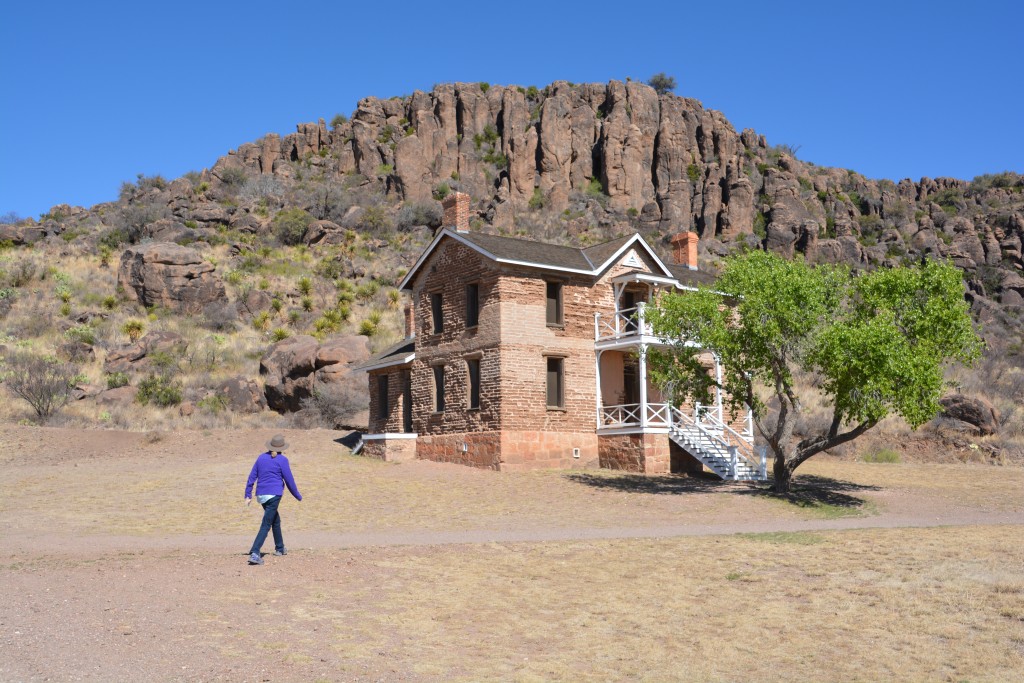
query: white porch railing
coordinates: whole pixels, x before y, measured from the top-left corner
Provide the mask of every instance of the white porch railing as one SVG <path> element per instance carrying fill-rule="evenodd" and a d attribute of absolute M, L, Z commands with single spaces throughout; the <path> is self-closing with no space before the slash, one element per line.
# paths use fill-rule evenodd
<path fill-rule="evenodd" d="M 600 428 L 605 429 L 626 429 L 665 428 L 676 437 L 683 437 L 698 450 L 698 454 L 715 470 L 721 466 L 720 458 L 726 458 L 730 461 L 726 470 L 719 473 L 728 478 L 736 478 L 741 471 L 753 472 L 762 480 L 766 478 L 766 458 L 763 452 L 759 455 L 755 453 L 752 427 L 749 416 L 743 431 L 739 433 L 723 420 L 714 407 L 697 405 L 692 416 L 666 403 L 649 403 L 645 404 L 626 404 L 602 406 L 600 413 Z"/>
<path fill-rule="evenodd" d="M 653 335 L 653 329 L 650 323 L 646 320 L 644 304 L 640 303 L 636 307 L 616 311 L 609 315 L 599 313 L 595 314 L 595 341 L 618 339 L 633 336 L 644 335 L 648 336 Z"/>
<path fill-rule="evenodd" d="M 609 428 L 648 427 L 669 427 L 671 423 L 671 405 L 664 403 L 648 403 L 644 406 L 640 404 L 628 404 L 601 406 L 601 426 Z M 643 414 L 644 420 L 640 419 Z"/>

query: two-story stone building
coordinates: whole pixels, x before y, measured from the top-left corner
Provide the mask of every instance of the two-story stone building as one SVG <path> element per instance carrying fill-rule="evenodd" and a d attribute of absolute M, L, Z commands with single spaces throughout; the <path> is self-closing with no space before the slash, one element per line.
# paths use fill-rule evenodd
<path fill-rule="evenodd" d="M 730 415 L 720 399 L 712 406 L 671 406 L 647 377 L 645 350 L 664 341 L 654 337 L 644 318 L 644 306 L 663 291 L 692 289 L 713 279 L 697 269 L 697 234 L 684 232 L 673 239 L 676 263 L 664 264 L 638 233 L 584 249 L 472 232 L 468 229 L 469 196 L 455 192 L 444 201 L 444 226 L 399 285 L 413 301 L 406 309 L 406 340 L 375 356 L 364 368 L 369 373 L 370 431 L 363 438 L 363 454 L 389 460 L 420 458 L 505 470 L 576 467 L 596 461 L 603 467 L 653 473 L 709 468 L 726 478 L 763 478 L 763 466 L 752 459 L 750 414 Z M 707 353 L 709 371 L 716 371 L 714 355 Z"/>

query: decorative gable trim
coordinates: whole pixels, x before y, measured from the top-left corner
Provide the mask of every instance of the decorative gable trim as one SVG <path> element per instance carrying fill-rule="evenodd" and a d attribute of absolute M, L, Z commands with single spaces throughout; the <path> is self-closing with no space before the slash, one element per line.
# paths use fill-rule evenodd
<path fill-rule="evenodd" d="M 492 261 L 504 264 L 567 273 L 597 276 L 619 260 L 622 256 L 637 248 L 643 249 L 663 275 L 672 278 L 672 273 L 638 233 L 628 240 L 611 256 L 600 264 L 594 264 L 584 249 L 579 250 L 585 261 L 591 265 L 592 269 L 571 268 L 554 264 L 503 257 L 498 256 L 470 240 L 462 234 L 445 227 L 438 233 L 397 287 L 401 290 L 411 289 L 411 285 L 428 259 L 444 238 L 450 238 L 466 246 Z M 634 252 L 628 257 L 638 262 L 631 267 L 642 267 L 640 256 Z"/>

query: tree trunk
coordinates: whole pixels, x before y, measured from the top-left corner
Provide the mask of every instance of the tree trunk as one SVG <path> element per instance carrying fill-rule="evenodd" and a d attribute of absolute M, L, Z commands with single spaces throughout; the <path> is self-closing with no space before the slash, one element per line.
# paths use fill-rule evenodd
<path fill-rule="evenodd" d="M 779 454 L 774 458 L 773 469 L 773 483 L 772 490 L 778 493 L 788 494 L 790 491 L 793 469 L 789 467 L 784 456 Z"/>

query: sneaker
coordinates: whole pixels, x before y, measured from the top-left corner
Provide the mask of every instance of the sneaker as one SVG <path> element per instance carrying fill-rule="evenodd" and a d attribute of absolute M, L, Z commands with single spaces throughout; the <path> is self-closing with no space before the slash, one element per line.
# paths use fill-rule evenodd
<path fill-rule="evenodd" d="M 287 550 L 286 548 L 282 548 L 278 550 L 275 550 L 274 555 L 277 556 L 282 556 L 287 555 Z"/>
<path fill-rule="evenodd" d="M 260 553 L 256 552 L 250 554 L 248 561 L 249 565 L 262 565 L 264 562 L 261 557 Z"/>

